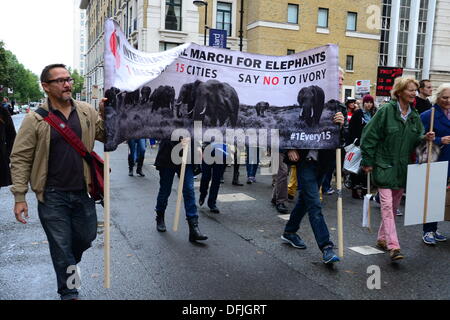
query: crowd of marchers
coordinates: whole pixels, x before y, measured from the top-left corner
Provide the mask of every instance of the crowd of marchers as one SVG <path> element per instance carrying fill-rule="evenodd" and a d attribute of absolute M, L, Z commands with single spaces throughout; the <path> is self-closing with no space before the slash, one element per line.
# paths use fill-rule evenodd
<path fill-rule="evenodd" d="M 56 116 L 60 124 L 91 153 L 95 140 L 103 142 L 105 138 L 103 109 L 106 99 L 102 100 L 98 112 L 90 104 L 72 99 L 73 80 L 64 64 L 52 64 L 43 69 L 40 80 L 48 98 L 40 109 L 27 113 L 16 135 L 10 111 L 4 105 L 0 109 L 0 187 L 10 185 L 15 200 L 14 213 L 17 221 L 27 224 L 28 207 L 25 195 L 30 185 L 38 200 L 38 215 L 48 240 L 51 257 L 56 275 L 58 292 L 63 300 L 78 299 L 78 290 L 68 283 L 69 276 L 68 269 L 80 263 L 83 252 L 89 248 L 96 236 L 97 218 L 94 200 L 88 195 L 91 173 L 88 161 L 78 149 L 73 147 L 51 122 L 48 115 Z M 352 198 L 362 199 L 367 192 L 367 173 L 371 173 L 370 184 L 378 190 L 374 200 L 380 203 L 382 218 L 376 242 L 377 247 L 387 251 L 392 262 L 404 258 L 396 231 L 395 218 L 401 214 L 399 207 L 406 185 L 408 164 L 417 162 L 416 149 L 430 142 L 438 147 L 437 161 L 450 161 L 450 84 L 441 84 L 433 94 L 431 81 L 427 80 L 418 81 L 400 76 L 395 80 L 390 101 L 377 106 L 372 96 L 366 95 L 360 100 L 348 96 L 332 119 L 340 129 L 340 148 L 353 144 L 361 149 L 360 171 L 344 174 L 344 185 L 352 190 Z M 273 177 L 273 191 L 268 200 L 278 212 L 291 215 L 284 229 L 280 231 L 282 241 L 296 249 L 306 249 L 306 245 L 298 233 L 303 217 L 307 214 L 324 263 L 329 265 L 339 261 L 322 210 L 322 197 L 335 193 L 332 183 L 336 165 L 336 150 L 322 150 L 291 149 L 279 151 L 279 170 Z M 186 164 L 182 191 L 186 218 L 189 228 L 189 242 L 204 241 L 209 238 L 200 231 L 198 208 L 206 203 L 211 213 L 218 214 L 217 199 L 228 160 L 236 149 L 232 146 L 212 142 L 203 144 L 203 151 L 223 160 L 219 163 Z M 159 173 L 159 188 L 154 208 L 157 232 L 166 232 L 165 215 L 175 175 L 180 175 L 181 165 L 172 161 L 172 151 L 179 141 L 159 140 L 155 166 Z M 128 175 L 133 176 L 135 164 L 137 176 L 144 177 L 143 168 L 147 139 L 129 140 Z M 247 147 L 246 152 L 247 185 L 256 184 L 259 160 L 257 148 Z M 447 239 L 438 231 L 438 223 L 423 224 L 422 241 L 430 246 Z M 243 185 L 239 180 L 239 165 L 234 156 L 233 185 L 237 188 Z M 200 194 L 196 197 L 193 180 L 200 174 Z M 290 213 L 285 203 L 296 198 L 295 206 Z M 340 68 L 339 88 L 342 88 L 344 73 Z M 434 121 L 433 131 L 429 130 L 432 114 Z M 156 146 L 155 139 L 150 139 L 151 148 Z"/>

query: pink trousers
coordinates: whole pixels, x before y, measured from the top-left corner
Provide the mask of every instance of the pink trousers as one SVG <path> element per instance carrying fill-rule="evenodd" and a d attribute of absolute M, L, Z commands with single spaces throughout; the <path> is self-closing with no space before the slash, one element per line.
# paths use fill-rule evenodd
<path fill-rule="evenodd" d="M 394 189 L 385 189 L 379 188 L 378 191 L 379 191 L 381 208 L 382 221 L 378 233 L 378 241 L 386 241 L 388 250 L 395 249 L 400 249 L 400 247 L 396 230 L 395 218 L 396 212 L 400 204 L 404 189 L 392 190 Z"/>

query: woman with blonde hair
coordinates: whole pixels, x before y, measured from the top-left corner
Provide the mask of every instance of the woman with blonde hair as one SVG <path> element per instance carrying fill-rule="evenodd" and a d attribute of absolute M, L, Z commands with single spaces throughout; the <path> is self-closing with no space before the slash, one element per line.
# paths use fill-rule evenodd
<path fill-rule="evenodd" d="M 450 83 L 443 83 L 437 90 L 432 99 L 435 111 L 434 118 L 434 128 L 435 136 L 434 143 L 442 148 L 437 161 L 449 161 L 449 169 L 447 173 L 447 180 L 450 176 L 450 96 Z M 437 231 L 438 225 L 437 221 L 430 223 L 423 224 L 423 236 L 422 238 L 424 243 L 430 245 L 434 245 L 438 242 L 446 241 L 446 237 Z M 420 115 L 425 131 L 429 131 L 432 110 L 430 109 Z"/>
<path fill-rule="evenodd" d="M 373 172 L 372 179 L 379 190 L 382 220 L 378 234 L 377 246 L 390 252 L 391 261 L 405 258 L 400 252 L 400 246 L 397 235 L 394 217 L 401 200 L 406 185 L 407 167 L 410 162 L 410 155 L 418 144 L 424 139 L 430 141 L 434 140 L 434 132 L 424 134 L 424 129 L 418 112 L 412 107 L 419 84 L 415 79 L 400 77 L 395 80 L 391 95 L 392 100 L 380 108 L 371 120 L 363 129 L 361 144 L 362 158 L 361 165 L 365 172 Z"/>

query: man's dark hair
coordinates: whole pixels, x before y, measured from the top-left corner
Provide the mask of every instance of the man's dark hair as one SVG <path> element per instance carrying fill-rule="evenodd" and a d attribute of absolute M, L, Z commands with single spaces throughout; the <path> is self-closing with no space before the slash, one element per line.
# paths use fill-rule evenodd
<path fill-rule="evenodd" d="M 43 69 L 43 70 L 40 77 L 40 81 L 45 83 L 46 82 L 49 80 L 50 76 L 50 70 L 54 68 L 62 68 L 67 69 L 65 64 L 52 64 L 47 66 Z"/>
<path fill-rule="evenodd" d="M 419 89 L 424 88 L 425 86 L 425 82 L 432 82 L 428 79 L 424 79 L 420 81 L 419 84 Z"/>

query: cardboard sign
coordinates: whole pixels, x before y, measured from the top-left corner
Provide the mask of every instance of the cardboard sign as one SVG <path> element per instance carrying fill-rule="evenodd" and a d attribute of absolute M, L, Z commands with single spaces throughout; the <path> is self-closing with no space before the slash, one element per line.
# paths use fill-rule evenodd
<path fill-rule="evenodd" d="M 404 225 L 424 224 L 423 223 L 425 196 L 425 185 L 427 164 L 425 163 L 420 165 L 416 164 L 409 165 L 408 168 L 406 193 L 405 214 Z M 447 181 L 448 161 L 436 162 L 430 164 L 430 171 L 428 193 L 428 202 L 427 218 L 426 222 L 435 222 L 444 221 L 444 215 L 447 207 L 450 207 L 450 199 L 446 200 L 447 188 Z"/>
<path fill-rule="evenodd" d="M 446 193 L 445 213 L 444 220 L 446 221 L 450 221 L 450 188 L 447 188 Z"/>
<path fill-rule="evenodd" d="M 378 67 L 377 80 L 376 96 L 390 96 L 390 91 L 392 90 L 395 78 L 402 76 L 403 72 L 403 68 L 391 67 L 380 67 L 382 66 Z"/>

